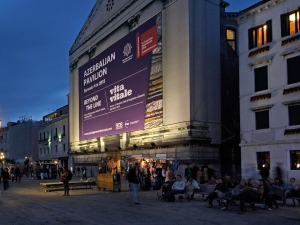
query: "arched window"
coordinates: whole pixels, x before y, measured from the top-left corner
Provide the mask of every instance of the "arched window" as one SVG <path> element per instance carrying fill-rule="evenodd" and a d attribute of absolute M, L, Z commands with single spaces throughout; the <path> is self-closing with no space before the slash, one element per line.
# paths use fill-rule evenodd
<path fill-rule="evenodd" d="M 236 31 L 232 29 L 227 28 L 226 31 L 226 39 L 229 45 L 232 47 L 235 52 L 236 50 Z"/>

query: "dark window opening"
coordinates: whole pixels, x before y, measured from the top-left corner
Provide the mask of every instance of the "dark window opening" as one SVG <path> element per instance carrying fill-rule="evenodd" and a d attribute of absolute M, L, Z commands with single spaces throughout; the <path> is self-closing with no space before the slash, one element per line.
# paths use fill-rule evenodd
<path fill-rule="evenodd" d="M 263 168 L 270 168 L 270 152 L 257 152 L 257 169 L 260 170 Z"/>
<path fill-rule="evenodd" d="M 268 88 L 268 68 L 269 67 L 265 66 L 263 67 L 262 67 L 254 69 L 255 79 L 255 92 L 261 91 L 263 90 L 267 90 Z"/>
<path fill-rule="evenodd" d="M 287 59 L 287 68 L 288 84 L 291 84 L 300 82 L 300 56 L 296 56 L 298 57 L 295 57 Z"/>
<path fill-rule="evenodd" d="M 292 105 L 288 107 L 289 111 L 289 125 L 291 126 L 296 125 L 300 125 L 300 104 L 298 105 Z"/>
<path fill-rule="evenodd" d="M 290 151 L 290 164 L 291 170 L 300 170 L 300 150 L 294 150 Z"/>
<path fill-rule="evenodd" d="M 257 130 L 261 129 L 265 129 L 269 128 L 269 110 L 264 110 L 266 111 L 261 111 L 255 112 L 256 120 L 256 128 Z"/>

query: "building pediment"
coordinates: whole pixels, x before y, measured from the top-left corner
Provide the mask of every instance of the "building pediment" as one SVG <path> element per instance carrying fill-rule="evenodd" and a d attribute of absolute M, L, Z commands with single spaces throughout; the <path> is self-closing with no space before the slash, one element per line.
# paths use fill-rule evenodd
<path fill-rule="evenodd" d="M 112 30 L 118 28 L 116 27 L 125 22 L 130 16 L 132 14 L 137 11 L 136 7 L 140 6 L 145 4 L 134 4 L 141 1 L 135 0 L 121 0 L 123 1 L 115 0 L 97 0 L 87 19 L 84 24 L 74 42 L 70 50 L 70 55 L 75 52 L 75 51 L 86 43 L 91 43 L 89 44 L 94 45 L 97 43 L 93 43 L 93 38 L 97 35 L 99 38 L 99 33 L 112 32 Z M 143 2 L 147 3 L 153 0 L 148 0 Z"/>

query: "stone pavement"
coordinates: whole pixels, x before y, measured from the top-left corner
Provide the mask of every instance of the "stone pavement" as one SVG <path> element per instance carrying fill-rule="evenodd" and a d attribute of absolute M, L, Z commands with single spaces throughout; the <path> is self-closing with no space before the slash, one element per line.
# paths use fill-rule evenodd
<path fill-rule="evenodd" d="M 132 200 L 126 181 L 122 182 L 122 191 L 113 193 L 108 190 L 88 189 L 70 190 L 70 196 L 62 196 L 63 191 L 44 192 L 39 189 L 39 182 L 52 182 L 55 180 L 35 180 L 28 178 L 24 178 L 20 183 L 10 182 L 10 187 L 7 191 L 3 191 L 3 183 L 0 184 L 2 195 L 2 201 L 0 204 L 0 225 L 75 225 L 80 224 L 122 225 L 149 224 L 153 225 L 168 224 L 172 225 L 199 224 L 237 224 L 241 225 L 248 224 L 270 224 L 275 225 L 300 224 L 300 206 L 292 207 L 292 202 L 288 202 L 289 206 L 271 211 L 260 209 L 256 211 L 248 211 L 242 215 L 238 215 L 238 206 L 232 206 L 226 211 L 220 211 L 216 203 L 213 208 L 207 208 L 208 203 L 197 199 L 188 203 L 185 199 L 181 204 L 179 201 L 173 202 L 163 202 L 156 197 L 156 191 L 141 191 L 137 194 L 142 205 L 135 205 Z M 79 178 L 74 177 L 73 180 L 79 180 Z"/>

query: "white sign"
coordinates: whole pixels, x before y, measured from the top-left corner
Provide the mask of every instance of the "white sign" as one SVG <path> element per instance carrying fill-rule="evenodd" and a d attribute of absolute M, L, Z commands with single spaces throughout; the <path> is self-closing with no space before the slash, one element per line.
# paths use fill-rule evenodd
<path fill-rule="evenodd" d="M 162 159 L 166 159 L 166 154 L 156 154 L 156 158 Z"/>

